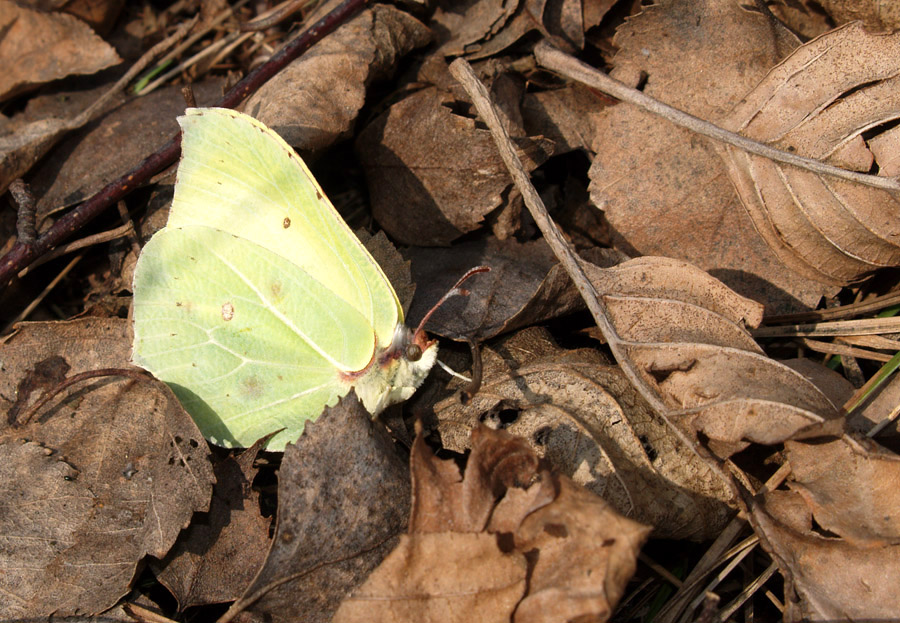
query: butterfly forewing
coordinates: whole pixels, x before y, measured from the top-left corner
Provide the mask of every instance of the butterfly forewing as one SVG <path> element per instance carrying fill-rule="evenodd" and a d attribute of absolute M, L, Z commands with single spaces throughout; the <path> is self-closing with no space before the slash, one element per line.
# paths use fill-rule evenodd
<path fill-rule="evenodd" d="M 334 295 L 355 308 L 374 330 L 382 347 L 390 343 L 396 325 L 402 321 L 402 312 L 394 292 L 380 268 L 339 216 L 301 159 L 279 136 L 252 118 L 227 109 L 190 109 L 179 120 L 183 129 L 183 154 L 179 169 L 169 226 L 201 225 L 221 230 L 257 244 L 282 257 L 330 290 Z"/>

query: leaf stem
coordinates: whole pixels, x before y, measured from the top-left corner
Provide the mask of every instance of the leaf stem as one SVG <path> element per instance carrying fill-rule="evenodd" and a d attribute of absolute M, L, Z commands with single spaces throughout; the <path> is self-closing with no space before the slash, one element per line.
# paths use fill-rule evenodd
<path fill-rule="evenodd" d="M 572 79 L 599 90 L 620 100 L 637 106 L 674 124 L 712 139 L 772 160 L 804 169 L 820 174 L 831 176 L 889 191 L 900 191 L 900 183 L 897 179 L 866 174 L 837 167 L 818 160 L 783 151 L 730 131 L 661 102 L 612 78 L 604 73 L 555 48 L 546 42 L 540 42 L 535 49 L 535 56 L 539 64 Z"/>

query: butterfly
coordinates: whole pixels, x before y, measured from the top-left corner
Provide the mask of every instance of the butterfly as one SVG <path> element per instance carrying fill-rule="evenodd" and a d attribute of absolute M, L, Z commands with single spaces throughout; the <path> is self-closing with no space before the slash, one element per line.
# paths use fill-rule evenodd
<path fill-rule="evenodd" d="M 425 378 L 437 358 L 437 344 L 420 328 L 414 331 L 405 326 L 403 308 L 382 269 L 341 218 L 301 158 L 279 135 L 252 117 L 229 109 L 191 108 L 178 120 L 183 132 L 182 152 L 168 222 L 144 247 L 134 270 L 134 323 L 133 362 L 169 385 L 207 439 L 218 445 L 244 447 L 279 429 L 284 429 L 268 441 L 268 450 L 280 450 L 300 436 L 306 420 L 314 418 L 353 388 L 367 410 L 375 416 L 389 405 L 409 398 Z"/>

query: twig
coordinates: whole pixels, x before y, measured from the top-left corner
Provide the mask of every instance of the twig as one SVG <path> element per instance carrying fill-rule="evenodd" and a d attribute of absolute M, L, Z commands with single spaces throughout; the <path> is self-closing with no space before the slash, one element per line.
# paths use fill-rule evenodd
<path fill-rule="evenodd" d="M 658 623 L 673 623 L 681 618 L 683 613 L 689 607 L 697 607 L 693 597 L 705 579 L 724 560 L 728 560 L 758 543 L 758 536 L 751 536 L 733 547 L 730 546 L 747 526 L 747 520 L 736 516 L 721 532 L 714 542 L 707 550 L 685 579 L 682 586 L 658 614 L 655 620 Z M 791 472 L 789 464 L 783 464 L 756 493 L 762 495 L 778 488 Z M 690 606 L 693 600 L 694 606 Z"/>
<path fill-rule="evenodd" d="M 749 598 L 753 596 L 778 569 L 778 566 L 773 562 L 770 566 L 752 582 L 743 589 L 740 594 L 720 611 L 718 615 L 720 620 L 726 620 L 732 616 Z"/>
<path fill-rule="evenodd" d="M 241 0 L 233 6 L 227 7 L 214 17 L 199 30 L 193 33 L 179 45 L 162 57 L 157 62 L 157 67 L 163 66 L 166 63 L 178 57 L 186 50 L 233 14 L 234 10 L 247 3 L 248 0 Z M 149 93 L 151 89 L 150 85 L 147 85 L 137 91 L 137 95 L 145 95 Z M 199 14 L 189 22 L 191 29 L 198 22 Z"/>
<path fill-rule="evenodd" d="M 789 325 L 768 326 L 750 331 L 754 338 L 773 337 L 790 337 L 794 336 L 815 337 L 851 335 L 873 335 L 895 333 L 900 332 L 900 317 L 889 317 L 885 318 L 878 318 Z"/>
<path fill-rule="evenodd" d="M 2 329 L 2 333 L 6 333 L 17 323 L 25 319 L 46 297 L 55 287 L 78 263 L 83 258 L 84 254 L 79 254 L 72 259 L 54 278 L 32 302 L 13 319 Z"/>
<path fill-rule="evenodd" d="M 65 240 L 131 191 L 148 180 L 155 174 L 176 160 L 180 152 L 181 137 L 180 132 L 158 151 L 147 158 L 134 169 L 109 184 L 78 207 L 63 216 L 31 245 L 16 244 L 13 249 L 0 259 L 0 286 L 5 286 L 13 276 L 36 259 Z M 218 104 L 223 107 L 234 107 L 289 63 L 366 6 L 368 0 L 345 0 L 340 5 L 273 56 L 269 61 L 255 69 L 230 90 Z"/>
<path fill-rule="evenodd" d="M 804 346 L 815 352 L 831 355 L 835 355 L 865 359 L 882 362 L 886 362 L 891 359 L 891 355 L 838 343 L 826 342 L 804 338 L 798 338 L 798 341 Z"/>
<path fill-rule="evenodd" d="M 27 424 L 34 415 L 52 399 L 64 390 L 71 386 L 86 380 L 111 376 L 123 376 L 141 381 L 153 380 L 146 371 L 126 368 L 103 368 L 105 369 L 90 370 L 68 377 L 43 395 L 31 408 L 27 410 L 22 418 L 16 421 L 14 425 L 21 426 Z"/>
<path fill-rule="evenodd" d="M 469 384 L 462 390 L 463 404 L 465 404 L 473 398 L 479 391 L 483 381 L 483 361 L 478 340 L 472 336 L 468 336 L 466 340 L 470 348 L 472 359 L 472 378 Z"/>
<path fill-rule="evenodd" d="M 632 385 L 667 425 L 677 439 L 704 461 L 713 472 L 728 486 L 734 488 L 736 484 L 722 469 L 720 464 L 675 424 L 670 416 L 671 412 L 668 407 L 637 371 L 626 351 L 625 344 L 611 323 L 605 304 L 586 275 L 577 256 L 552 220 L 536 190 L 531 183 L 512 142 L 484 86 L 477 78 L 468 63 L 463 59 L 457 59 L 450 66 L 450 72 L 468 93 L 479 115 L 491 132 L 503 160 L 513 180 L 532 216 L 555 255 L 567 272 L 581 295 L 621 369 Z"/>
<path fill-rule="evenodd" d="M 25 269 L 20 272 L 20 276 L 24 276 L 36 268 L 52 260 L 62 256 L 84 248 L 112 241 L 124 237 L 128 236 L 134 233 L 133 224 L 129 223 L 113 229 L 97 233 L 57 247 L 48 253 L 36 260 Z"/>
<path fill-rule="evenodd" d="M 261 14 L 255 18 L 244 23 L 240 27 L 241 31 L 259 31 L 267 29 L 276 25 L 292 16 L 295 13 L 303 9 L 306 4 L 308 4 L 308 0 L 287 0 L 279 5 Z"/>
<path fill-rule="evenodd" d="M 140 254 L 141 248 L 141 241 L 138 236 L 138 231 L 129 213 L 124 201 L 117 202 L 117 206 L 123 225 L 128 229 L 124 229 L 130 240 L 132 251 L 136 256 Z"/>
<path fill-rule="evenodd" d="M 731 145 L 747 152 L 814 172 L 890 191 L 900 191 L 900 183 L 897 179 L 865 174 L 833 166 L 818 160 L 783 151 L 727 130 L 661 102 L 641 92 L 615 80 L 602 72 L 555 48 L 543 40 L 535 47 L 535 56 L 539 64 L 570 78 L 655 114 L 677 125 L 717 141 Z"/>

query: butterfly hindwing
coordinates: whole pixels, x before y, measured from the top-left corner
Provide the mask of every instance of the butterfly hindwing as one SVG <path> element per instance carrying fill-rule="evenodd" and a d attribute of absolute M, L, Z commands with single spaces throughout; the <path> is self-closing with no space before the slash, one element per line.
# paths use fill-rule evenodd
<path fill-rule="evenodd" d="M 334 359 L 360 363 L 374 349 L 374 336 L 360 313 L 275 253 L 253 243 L 205 226 L 162 229 L 146 246 L 135 276 L 135 348 L 134 361 L 171 385 L 208 436 L 225 445 L 249 445 L 271 431 L 286 427 L 285 438 L 296 439 L 305 421 L 349 391 L 349 382 L 342 381 Z"/>

